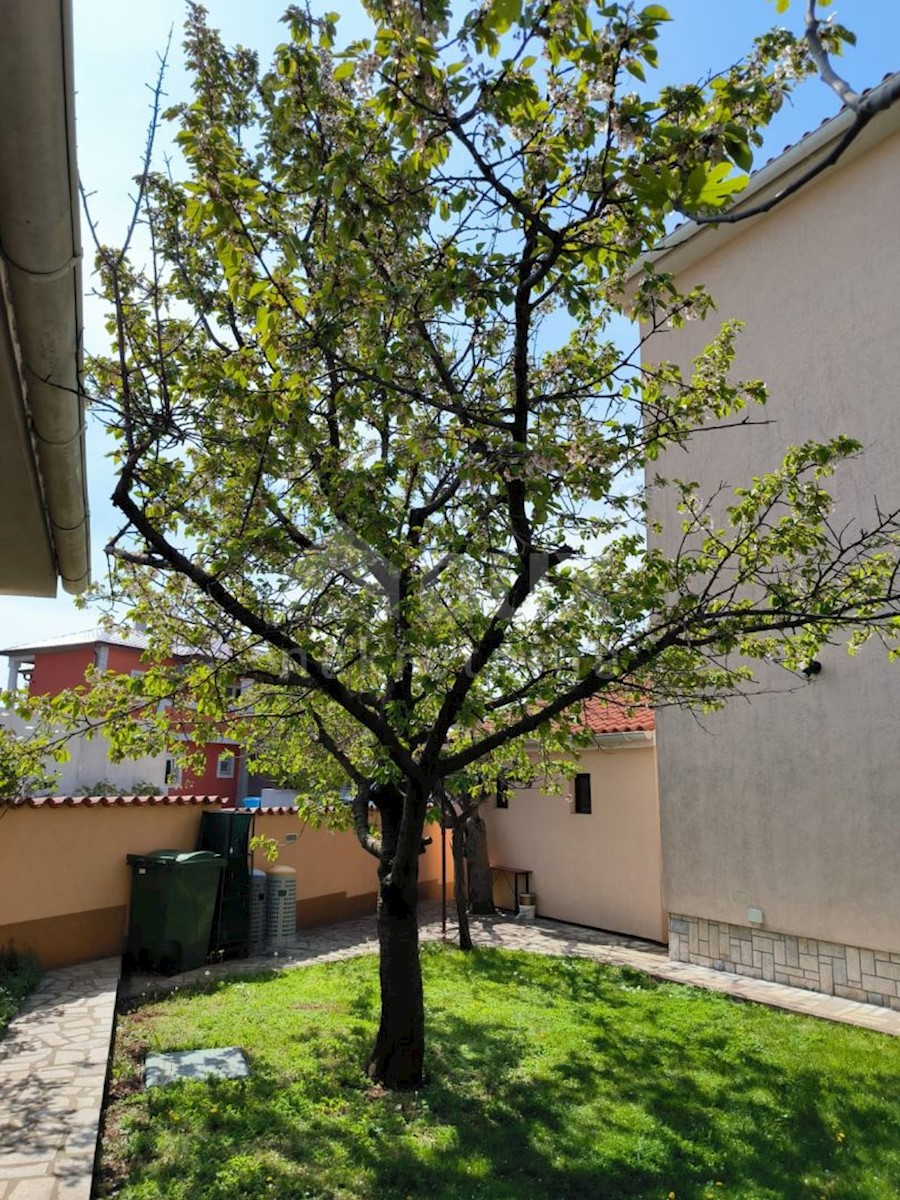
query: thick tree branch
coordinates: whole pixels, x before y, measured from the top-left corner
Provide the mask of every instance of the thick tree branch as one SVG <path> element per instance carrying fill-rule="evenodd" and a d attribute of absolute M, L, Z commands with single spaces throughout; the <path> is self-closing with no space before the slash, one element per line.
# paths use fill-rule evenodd
<path fill-rule="evenodd" d="M 806 14 L 805 35 L 809 51 L 821 80 L 836 92 L 843 104 L 858 112 L 862 98 L 845 80 L 836 73 L 819 35 L 820 21 L 816 14 L 819 0 L 808 0 Z"/>
<path fill-rule="evenodd" d="M 854 113 L 852 122 L 827 155 L 815 162 L 791 183 L 765 201 L 713 215 L 702 215 L 684 214 L 697 225 L 735 224 L 769 212 L 801 190 L 830 167 L 838 163 L 848 149 L 857 139 L 874 118 L 900 101 L 900 76 L 896 76 L 857 98 L 856 102 L 847 110 Z"/>
<path fill-rule="evenodd" d="M 369 782 L 364 782 L 357 787 L 352 803 L 352 811 L 354 830 L 361 846 L 371 855 L 380 861 L 383 854 L 383 849 L 381 840 L 370 833 L 369 822 Z"/>
<path fill-rule="evenodd" d="M 524 567 L 518 575 L 502 603 L 491 618 L 478 644 L 457 672 L 446 694 L 437 717 L 426 740 L 420 761 L 425 765 L 436 761 L 465 699 L 484 668 L 503 641 L 506 630 L 522 606 L 548 572 L 575 554 L 568 546 L 545 554 L 530 554 Z"/>
<path fill-rule="evenodd" d="M 368 706 L 359 694 L 346 686 L 280 629 L 250 610 L 216 579 L 172 545 L 145 515 L 130 495 L 130 485 L 137 460 L 133 454 L 124 466 L 113 496 L 114 502 L 150 546 L 224 611 L 248 630 L 301 665 L 303 671 L 323 692 L 373 734 L 389 751 L 400 769 L 412 778 L 421 778 L 418 766 L 397 738 L 390 724 Z"/>

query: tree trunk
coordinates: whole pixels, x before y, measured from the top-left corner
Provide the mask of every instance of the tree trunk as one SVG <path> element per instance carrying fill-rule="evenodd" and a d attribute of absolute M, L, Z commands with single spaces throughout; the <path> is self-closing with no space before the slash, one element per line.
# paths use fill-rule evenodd
<path fill-rule="evenodd" d="M 405 799 L 395 788 L 389 793 L 381 792 L 376 800 L 381 811 L 383 851 L 379 868 L 379 888 L 377 918 L 380 958 L 381 1017 L 376 1039 L 366 1070 L 373 1081 L 391 1089 L 418 1088 L 424 1083 L 424 1000 L 419 952 L 417 915 L 418 856 L 424 822 L 424 808 L 413 795 Z M 416 810 L 403 826 L 404 803 L 414 805 Z"/>
<path fill-rule="evenodd" d="M 477 809 L 466 819 L 465 832 L 465 846 L 467 866 L 468 891 L 470 912 L 477 914 L 492 914 L 495 910 L 493 899 L 493 879 L 488 857 L 487 835 L 484 821 Z"/>
<path fill-rule="evenodd" d="M 452 825 L 452 853 L 454 869 L 454 896 L 456 907 L 459 931 L 459 945 L 461 950 L 468 951 L 472 949 L 472 945 L 468 916 L 468 890 L 466 884 L 466 869 L 465 840 L 463 822 L 457 818 Z"/>

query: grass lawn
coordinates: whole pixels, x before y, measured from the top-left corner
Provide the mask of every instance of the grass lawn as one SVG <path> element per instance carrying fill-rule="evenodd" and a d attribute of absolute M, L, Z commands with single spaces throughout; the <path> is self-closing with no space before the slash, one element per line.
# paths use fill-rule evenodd
<path fill-rule="evenodd" d="M 345 1198 L 372 1200 L 616 1200 L 621 1197 L 686 1200 L 895 1200 L 900 1193 L 900 1040 L 747 1004 L 586 961 L 482 949 L 467 957 L 450 948 L 429 945 L 423 949 L 431 1082 L 418 1093 L 389 1094 L 370 1087 L 360 1068 L 374 1035 L 377 1010 L 377 963 L 370 957 L 219 984 L 210 992 L 176 995 L 120 1017 L 102 1148 L 100 1192 L 127 1200 L 317 1200 Z M 179 1083 L 147 1092 L 140 1090 L 140 1066 L 145 1051 L 231 1046 L 244 1047 L 253 1071 L 250 1080 Z"/>
<path fill-rule="evenodd" d="M 41 970 L 35 959 L 29 955 L 23 955 L 11 949 L 2 949 L 0 953 L 0 1037 L 1 1039 L 9 1023 L 21 1006 L 22 1002 L 37 986 L 41 978 Z"/>

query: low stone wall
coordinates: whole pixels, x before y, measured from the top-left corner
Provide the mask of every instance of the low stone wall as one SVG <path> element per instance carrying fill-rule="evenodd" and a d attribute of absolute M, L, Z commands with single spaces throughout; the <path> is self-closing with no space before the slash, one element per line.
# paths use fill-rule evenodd
<path fill-rule="evenodd" d="M 678 914 L 669 914 L 669 955 L 674 960 L 761 979 L 900 1010 L 900 954 L 835 943 L 827 941 Z"/>

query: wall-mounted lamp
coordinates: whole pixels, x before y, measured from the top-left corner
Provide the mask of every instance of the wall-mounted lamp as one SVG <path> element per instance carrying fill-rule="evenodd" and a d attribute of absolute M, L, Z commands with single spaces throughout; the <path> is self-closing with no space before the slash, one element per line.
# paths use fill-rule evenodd
<path fill-rule="evenodd" d="M 820 674 L 822 670 L 822 664 L 817 660 L 811 660 L 801 668 L 801 672 L 806 679 L 809 679 Z"/>

